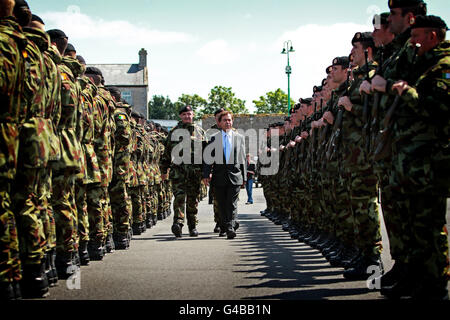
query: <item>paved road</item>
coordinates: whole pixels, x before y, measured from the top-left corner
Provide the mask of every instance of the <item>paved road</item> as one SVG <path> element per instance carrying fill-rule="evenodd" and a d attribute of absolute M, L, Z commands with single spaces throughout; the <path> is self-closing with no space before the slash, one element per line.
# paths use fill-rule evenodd
<path fill-rule="evenodd" d="M 142 235 L 134 237 L 129 250 L 115 252 L 106 256 L 103 261 L 93 262 L 88 266 L 81 268 L 80 289 L 68 289 L 66 281 L 60 281 L 58 286 L 50 289 L 50 296 L 45 300 L 70 300 L 74 299 L 93 300 L 221 300 L 244 299 L 298 299 L 305 300 L 328 299 L 332 300 L 381 299 L 379 293 L 367 290 L 365 281 L 348 281 L 343 278 L 341 268 L 332 268 L 317 250 L 290 238 L 288 234 L 258 213 L 266 207 L 261 188 L 256 188 L 254 192 L 255 205 L 245 205 L 246 199 L 245 189 L 241 191 L 239 206 L 239 219 L 241 226 L 235 239 L 228 240 L 213 233 L 214 224 L 211 206 L 206 199 L 199 204 L 199 238 L 190 238 L 185 229 L 182 239 L 175 239 L 170 230 L 172 217 L 162 221 Z M 383 254 L 386 269 L 390 269 L 392 263 L 389 258 L 389 247 L 383 232 L 385 250 Z"/>

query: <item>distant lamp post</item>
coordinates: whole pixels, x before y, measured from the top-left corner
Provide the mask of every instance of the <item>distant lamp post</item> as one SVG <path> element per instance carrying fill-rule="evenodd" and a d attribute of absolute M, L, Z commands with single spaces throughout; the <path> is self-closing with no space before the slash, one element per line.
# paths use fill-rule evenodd
<path fill-rule="evenodd" d="M 287 56 L 287 65 L 285 69 L 285 71 L 288 77 L 288 114 L 290 114 L 291 107 L 290 96 L 290 74 L 292 73 L 292 69 L 289 62 L 289 53 L 294 52 L 296 51 L 293 48 L 291 40 L 287 40 L 289 41 L 284 42 L 284 47 L 282 52 L 280 53 L 282 54 L 286 54 Z"/>

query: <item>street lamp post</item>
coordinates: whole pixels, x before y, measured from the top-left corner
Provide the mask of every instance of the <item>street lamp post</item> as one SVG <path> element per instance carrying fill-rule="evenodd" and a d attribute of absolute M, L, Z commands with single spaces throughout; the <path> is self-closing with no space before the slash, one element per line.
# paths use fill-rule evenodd
<path fill-rule="evenodd" d="M 289 63 L 289 53 L 294 52 L 296 51 L 293 48 L 291 40 L 289 40 L 284 42 L 284 47 L 282 52 L 280 53 L 282 54 L 286 54 L 287 56 L 287 65 L 285 69 L 285 71 L 288 77 L 288 114 L 290 114 L 291 107 L 290 96 L 290 74 L 292 73 L 292 69 Z"/>

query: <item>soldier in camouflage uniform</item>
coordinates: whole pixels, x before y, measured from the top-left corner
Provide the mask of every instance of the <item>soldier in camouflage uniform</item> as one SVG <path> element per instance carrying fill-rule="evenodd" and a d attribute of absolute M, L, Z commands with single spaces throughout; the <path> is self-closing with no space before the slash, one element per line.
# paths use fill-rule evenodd
<path fill-rule="evenodd" d="M 16 220 L 11 208 L 11 187 L 16 175 L 17 157 L 19 146 L 19 123 L 26 114 L 27 110 L 22 108 L 23 104 L 21 102 L 25 76 L 25 63 L 22 53 L 26 45 L 26 38 L 23 34 L 19 25 L 12 16 L 15 1 L 0 0 L 0 49 L 2 53 L 0 60 L 2 67 L 0 71 L 0 95 L 4 106 L 8 111 L 3 112 L 0 127 L 3 133 L 8 131 L 8 135 L 2 135 L 0 139 L 1 148 L 0 163 L 1 188 L 0 193 L 1 202 L 0 223 L 0 300 L 11 299 L 20 299 L 21 295 L 19 282 L 22 278 Z"/>
<path fill-rule="evenodd" d="M 83 127 L 83 131 L 81 135 L 81 143 L 85 159 L 85 169 L 84 175 L 80 174 L 77 181 L 76 190 L 78 217 L 79 250 L 80 260 L 82 265 L 87 265 L 90 260 L 88 249 L 89 237 L 90 232 L 89 224 L 88 191 L 91 185 L 100 183 L 101 179 L 99 166 L 95 149 L 95 124 L 96 106 L 95 97 L 97 88 L 88 76 L 83 75 L 78 79 L 82 90 L 83 111 L 82 115 Z M 84 59 L 77 57 L 81 64 L 85 66 Z"/>
<path fill-rule="evenodd" d="M 130 171 L 131 143 L 132 131 L 131 133 L 130 120 L 131 109 L 128 104 L 121 102 L 121 95 L 120 90 L 114 87 L 109 87 L 108 89 L 116 103 L 116 108 L 114 112 L 114 116 L 116 128 L 114 133 L 115 147 L 115 151 L 113 161 L 113 178 L 109 188 L 113 218 L 113 237 L 115 245 L 115 249 L 126 249 L 130 246 L 128 235 L 131 228 L 130 223 L 132 212 L 132 205 L 131 200 L 127 190 L 130 179 Z"/>
<path fill-rule="evenodd" d="M 395 190 L 395 188 L 391 183 L 392 165 L 390 135 L 386 134 L 392 131 L 389 122 L 384 121 L 389 109 L 400 101 L 392 94 L 384 94 L 385 88 L 377 85 L 380 79 L 398 80 L 406 76 L 405 70 L 409 70 L 409 64 L 406 58 L 407 45 L 410 34 L 410 26 L 414 19 L 415 15 L 426 14 L 426 4 L 419 0 L 393 0 L 388 2 L 391 13 L 388 18 L 389 30 L 396 36 L 390 44 L 383 51 L 383 60 L 377 73 L 371 81 L 364 81 L 360 87 L 360 91 L 369 94 L 373 94 L 373 110 L 370 130 L 371 138 L 371 144 L 369 156 L 378 177 L 383 214 L 390 245 L 390 251 L 392 258 L 395 262 L 393 268 L 381 278 L 381 285 L 383 294 L 396 296 L 402 293 L 397 293 L 397 289 L 392 289 L 399 277 L 404 274 L 407 268 L 407 249 L 411 240 L 411 228 L 407 210 L 402 209 L 402 203 L 408 202 L 405 196 Z M 389 138 L 384 140 L 383 135 Z"/>
<path fill-rule="evenodd" d="M 166 141 L 164 154 L 160 165 L 164 181 L 168 176 L 170 167 L 170 177 L 172 184 L 174 196 L 174 202 L 173 206 L 174 212 L 172 231 L 176 237 L 181 237 L 186 216 L 190 236 L 198 236 L 198 232 L 196 228 L 197 222 L 197 209 L 200 186 L 202 175 L 202 168 L 201 159 L 203 147 L 206 142 L 205 132 L 198 126 L 193 123 L 193 112 L 192 107 L 187 106 L 179 110 L 181 120 L 176 127 L 172 129 Z M 179 143 L 173 136 L 180 133 L 183 138 L 184 134 L 189 134 L 190 138 L 189 144 L 184 140 L 184 144 L 190 148 L 188 155 L 172 154 Z M 180 160 L 183 161 L 180 157 L 184 157 L 189 162 L 177 164 Z"/>
<path fill-rule="evenodd" d="M 88 252 L 90 260 L 102 260 L 104 256 L 105 229 L 104 222 L 104 214 L 103 189 L 108 177 L 108 166 L 109 152 L 107 130 L 109 119 L 109 110 L 105 102 L 98 94 L 98 87 L 101 83 L 101 72 L 95 68 L 87 67 L 84 75 L 90 79 L 90 94 L 93 100 L 94 136 L 94 150 L 97 160 L 98 166 L 100 173 L 100 181 L 88 184 L 86 188 L 86 197 L 89 226 L 89 233 Z"/>
<path fill-rule="evenodd" d="M 393 285 L 388 286 L 382 283 L 382 293 L 391 299 L 403 296 L 425 299 L 448 299 L 447 285 L 449 276 L 448 237 L 445 225 L 446 201 L 448 194 L 448 153 L 448 92 L 449 44 L 445 41 L 446 25 L 438 16 L 416 16 L 412 24 L 411 38 L 403 48 L 403 52 L 399 56 L 394 71 L 389 74 L 389 78 L 378 77 L 372 84 L 373 89 L 381 91 L 385 88 L 385 95 L 394 95 L 399 104 L 391 106 L 385 116 L 384 123 L 392 143 L 389 147 L 392 164 L 389 183 L 395 196 L 400 199 L 397 203 L 397 211 L 393 212 L 397 217 L 403 217 L 409 229 L 406 239 L 401 235 L 404 247 L 404 256 L 397 260 L 403 267 L 403 272 L 397 278 Z M 400 238 L 392 230 L 390 236 Z"/>
<path fill-rule="evenodd" d="M 81 172 L 83 165 L 82 149 L 79 139 L 76 134 L 81 123 L 80 117 L 82 113 L 81 88 L 77 80 L 78 76 L 82 73 L 83 67 L 77 60 L 63 56 L 61 63 L 57 65 L 62 79 L 61 94 L 61 118 L 58 124 L 57 131 L 61 141 L 61 159 L 51 163 L 53 172 L 52 179 L 53 192 L 52 197 L 52 204 L 54 212 L 57 233 L 56 256 L 56 266 L 58 274 L 58 278 L 63 279 L 68 277 L 74 272 L 73 261 L 78 254 L 76 227 L 77 221 L 77 211 L 75 201 L 75 176 Z M 48 31 L 52 42 L 57 48 L 62 56 L 67 45 L 67 36 L 60 30 L 53 29 Z"/>
<path fill-rule="evenodd" d="M 27 44 L 24 51 L 25 62 L 27 67 L 25 81 L 23 107 L 27 113 L 19 133 L 20 147 L 18 151 L 18 169 L 13 190 L 13 210 L 16 216 L 19 236 L 20 257 L 22 262 L 23 276 L 21 285 L 22 293 L 25 297 L 44 297 L 48 295 L 48 281 L 45 271 L 45 261 L 47 245 L 47 240 L 44 233 L 43 219 L 41 217 L 41 208 L 43 207 L 39 178 L 43 178 L 49 159 L 49 149 L 50 135 L 52 131 L 51 123 L 45 119 L 46 108 L 45 103 L 46 91 L 45 82 L 41 81 L 45 76 L 45 67 L 42 53 L 48 48 L 48 41 L 32 29 L 27 27 L 31 21 L 31 13 L 25 1 L 17 1 L 13 12 L 19 23 L 24 29 L 24 33 L 27 38 Z"/>
<path fill-rule="evenodd" d="M 49 36 L 45 32 L 44 23 L 40 17 L 32 14 L 32 19 L 28 33 L 33 35 L 40 41 L 47 44 L 42 52 L 45 66 L 45 77 L 44 75 L 46 91 L 45 102 L 45 118 L 51 130 L 49 138 L 49 164 L 44 170 L 40 171 L 43 175 L 38 178 L 38 191 L 41 214 L 45 237 L 47 241 L 46 254 L 46 272 L 48 280 L 50 286 L 54 286 L 58 280 L 55 267 L 56 228 L 52 204 L 51 206 L 52 184 L 52 161 L 58 161 L 61 157 L 61 153 L 60 140 L 56 130 L 61 116 L 61 77 L 56 64 L 60 63 L 62 58 L 56 48 L 50 44 Z"/>

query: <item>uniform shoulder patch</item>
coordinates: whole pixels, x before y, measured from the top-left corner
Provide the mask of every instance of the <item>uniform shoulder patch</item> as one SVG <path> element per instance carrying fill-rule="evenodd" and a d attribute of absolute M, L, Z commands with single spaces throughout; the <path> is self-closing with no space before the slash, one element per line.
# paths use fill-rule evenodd
<path fill-rule="evenodd" d="M 118 114 L 117 119 L 120 120 L 126 120 L 126 116 L 122 114 Z"/>
<path fill-rule="evenodd" d="M 63 81 L 68 81 L 69 79 L 69 77 L 67 73 L 63 72 L 59 73 L 61 74 L 61 77 Z"/>
<path fill-rule="evenodd" d="M 446 70 L 444 70 L 443 73 L 442 78 L 445 79 L 450 79 L 450 69 Z"/>

